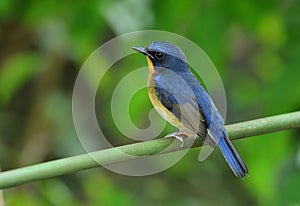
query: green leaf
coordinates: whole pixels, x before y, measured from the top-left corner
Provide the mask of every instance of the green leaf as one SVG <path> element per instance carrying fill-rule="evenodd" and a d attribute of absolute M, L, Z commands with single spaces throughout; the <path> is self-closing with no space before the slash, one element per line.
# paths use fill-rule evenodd
<path fill-rule="evenodd" d="M 36 74 L 39 69 L 38 55 L 31 53 L 20 53 L 22 54 L 17 54 L 11 57 L 5 61 L 3 66 L 0 72 L 0 103 L 4 104 L 8 102 L 17 91 L 28 81 Z"/>

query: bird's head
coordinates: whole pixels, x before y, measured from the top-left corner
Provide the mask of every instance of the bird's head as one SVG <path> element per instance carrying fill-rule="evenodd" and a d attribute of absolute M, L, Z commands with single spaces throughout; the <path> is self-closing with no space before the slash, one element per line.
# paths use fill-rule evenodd
<path fill-rule="evenodd" d="M 146 55 L 148 61 L 149 67 L 153 65 L 154 69 L 158 70 L 162 68 L 169 69 L 175 72 L 179 72 L 184 71 L 189 68 L 188 67 L 185 55 L 184 54 L 176 45 L 167 42 L 159 41 L 155 41 L 145 48 L 141 47 L 133 47 L 133 49 L 145 55 Z"/>

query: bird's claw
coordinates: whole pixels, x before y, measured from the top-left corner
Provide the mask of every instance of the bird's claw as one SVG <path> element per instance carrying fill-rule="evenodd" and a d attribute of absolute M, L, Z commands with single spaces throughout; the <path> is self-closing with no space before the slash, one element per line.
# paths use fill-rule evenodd
<path fill-rule="evenodd" d="M 186 134 L 182 132 L 178 131 L 180 132 L 176 132 L 166 135 L 165 138 L 174 138 L 180 141 L 181 145 L 180 147 L 183 147 L 184 145 L 184 141 L 182 136 L 186 136 Z"/>

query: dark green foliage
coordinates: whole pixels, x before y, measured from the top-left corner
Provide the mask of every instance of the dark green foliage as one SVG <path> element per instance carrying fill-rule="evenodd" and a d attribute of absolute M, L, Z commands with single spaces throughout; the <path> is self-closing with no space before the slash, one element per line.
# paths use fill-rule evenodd
<path fill-rule="evenodd" d="M 121 1 L 58 1 L 44 0 L 18 1 L 0 0 L 0 163 L 2 171 L 57 158 L 79 154 L 84 152 L 76 135 L 72 121 L 71 99 L 73 86 L 78 72 L 86 58 L 101 44 L 118 35 L 135 30 L 150 29 L 170 31 L 186 37 L 198 44 L 210 57 L 220 72 L 226 89 L 228 108 L 227 123 L 236 122 L 299 110 L 300 100 L 299 82 L 300 78 L 300 1 L 240 1 L 236 0 L 222 1 L 160 1 L 156 0 L 138 1 L 129 0 Z M 122 176 L 103 169 L 97 169 L 31 184 L 5 191 L 4 196 L 8 205 L 163 205 L 296 205 L 300 203 L 299 190 L 300 186 L 299 159 L 299 130 L 291 130 L 242 140 L 233 142 L 249 168 L 250 176 L 243 181 L 234 177 L 218 151 L 203 163 L 197 163 L 198 150 L 192 151 L 173 167 L 159 174 L 145 177 L 132 177 Z M 135 68 L 144 67 L 146 62 L 136 54 L 117 63 L 106 75 L 98 90 L 97 103 L 98 120 L 102 128 L 111 139 L 111 144 L 120 145 L 130 142 L 116 129 L 110 114 L 110 98 L 114 87 L 122 77 Z M 152 107 L 148 99 L 146 90 L 142 90 L 132 100 L 130 110 L 132 121 L 142 128 L 148 127 L 148 110 Z M 162 134 L 173 132 L 174 128 L 168 125 Z"/>

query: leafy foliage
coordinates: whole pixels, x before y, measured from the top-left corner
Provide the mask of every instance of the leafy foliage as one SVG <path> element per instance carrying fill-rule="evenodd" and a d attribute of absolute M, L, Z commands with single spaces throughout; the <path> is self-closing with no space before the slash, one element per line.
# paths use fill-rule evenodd
<path fill-rule="evenodd" d="M 222 76 L 227 94 L 228 108 L 228 123 L 299 110 L 300 100 L 299 78 L 300 18 L 300 1 L 240 1 L 236 0 L 222 1 L 167 1 L 149 0 L 137 2 L 132 0 L 116 1 L 78 1 L 74 2 L 62 1 L 39 1 L 33 0 L 25 2 L 2 0 L 0 5 L 0 161 L 2 170 L 9 169 L 76 154 L 83 152 L 72 125 L 71 104 L 72 91 L 77 74 L 82 64 L 91 52 L 104 42 L 120 34 L 132 31 L 146 29 L 166 30 L 186 37 L 197 43 L 211 58 Z M 251 175 L 242 181 L 233 176 L 220 154 L 216 152 L 205 162 L 195 164 L 198 153 L 195 149 L 176 165 L 165 172 L 147 177 L 131 177 L 121 176 L 102 169 L 98 169 L 31 184 L 5 191 L 4 195 L 8 205 L 152 205 L 256 205 L 295 205 L 300 203 L 300 198 L 298 194 L 300 182 L 299 161 L 299 131 L 295 130 L 256 137 L 234 142 L 249 168 Z M 135 56 L 117 64 L 108 72 L 99 88 L 97 100 L 98 119 L 105 132 L 111 137 L 111 142 L 119 145 L 127 142 L 116 128 L 109 113 L 109 100 L 114 87 L 123 76 L 133 69 L 132 65 L 144 66 L 145 62 Z M 145 91 L 140 91 L 133 100 L 129 114 L 139 127 L 145 127 L 149 124 L 147 114 L 151 106 Z M 174 131 L 173 126 L 167 125 L 164 134 Z M 138 119 L 146 119 L 141 124 Z M 91 81 L 95 74 L 90 74 Z M 116 68 L 122 66 L 122 71 Z"/>

